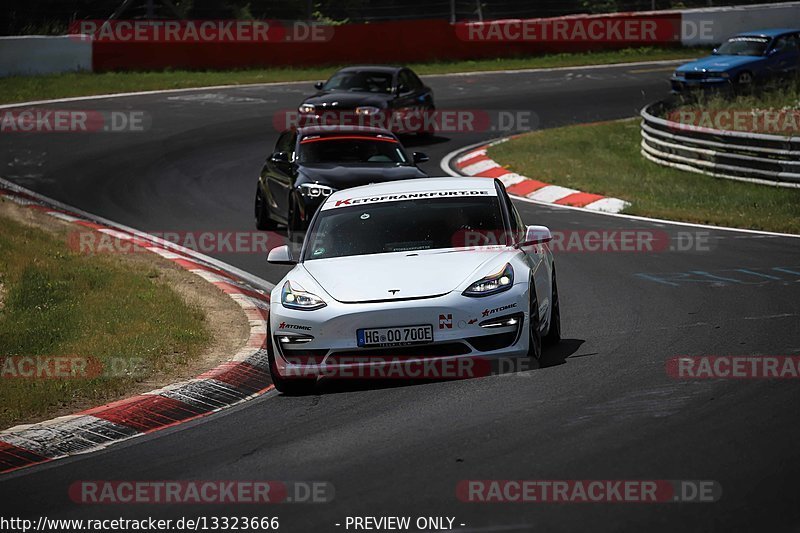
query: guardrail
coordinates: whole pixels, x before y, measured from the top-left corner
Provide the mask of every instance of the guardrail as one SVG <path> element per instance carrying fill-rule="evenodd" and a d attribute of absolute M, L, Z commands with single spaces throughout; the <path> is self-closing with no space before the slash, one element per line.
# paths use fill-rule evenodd
<path fill-rule="evenodd" d="M 641 154 L 649 160 L 661 165 L 722 178 L 776 186 L 800 188 L 800 136 L 783 136 L 719 130 L 678 123 L 656 116 L 669 109 L 670 103 L 663 101 L 645 107 L 641 112 Z"/>
<path fill-rule="evenodd" d="M 49 74 L 54 73 L 84 71 L 92 71 L 92 58 L 93 44 L 90 36 L 76 34 L 67 36 L 0 36 L 0 76 Z"/>

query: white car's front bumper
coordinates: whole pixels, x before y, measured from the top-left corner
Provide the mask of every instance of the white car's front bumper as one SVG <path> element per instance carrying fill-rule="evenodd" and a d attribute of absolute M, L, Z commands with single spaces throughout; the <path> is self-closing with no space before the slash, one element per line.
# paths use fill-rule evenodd
<path fill-rule="evenodd" d="M 326 307 L 311 311 L 289 309 L 280 304 L 280 292 L 273 292 L 270 310 L 270 338 L 278 372 L 283 377 L 359 377 L 367 374 L 353 371 L 358 368 L 393 364 L 401 361 L 405 364 L 428 363 L 434 360 L 442 363 L 478 358 L 516 357 L 528 355 L 529 284 L 517 283 L 510 290 L 491 296 L 475 298 L 453 292 L 439 297 L 371 303 L 345 304 L 328 299 Z M 358 329 L 411 326 L 431 325 L 433 329 L 433 343 L 395 347 L 365 348 L 357 346 Z M 484 327 L 489 322 L 515 315 L 519 318 L 514 326 Z"/>

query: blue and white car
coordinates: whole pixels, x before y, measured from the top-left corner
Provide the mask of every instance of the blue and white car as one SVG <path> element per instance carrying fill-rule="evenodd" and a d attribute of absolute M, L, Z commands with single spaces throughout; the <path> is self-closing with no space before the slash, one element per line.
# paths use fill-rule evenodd
<path fill-rule="evenodd" d="M 676 69 L 671 79 L 672 91 L 678 93 L 693 89 L 716 88 L 731 86 L 740 87 L 767 80 L 795 75 L 800 67 L 800 29 L 769 29 L 738 34 L 725 42 L 709 56 L 685 64 Z"/>
<path fill-rule="evenodd" d="M 372 184 L 336 192 L 327 198 L 313 219 L 297 260 L 287 245 L 271 250 L 268 262 L 295 266 L 271 292 L 269 350 L 270 368 L 276 389 L 289 393 L 308 389 L 321 377 L 335 375 L 330 370 L 350 366 L 384 365 L 394 357 L 419 361 L 462 361 L 469 358 L 540 357 L 543 343 L 560 340 L 560 309 L 553 256 L 548 244 L 553 235 L 545 226 L 525 226 L 500 181 L 481 178 L 425 178 Z"/>

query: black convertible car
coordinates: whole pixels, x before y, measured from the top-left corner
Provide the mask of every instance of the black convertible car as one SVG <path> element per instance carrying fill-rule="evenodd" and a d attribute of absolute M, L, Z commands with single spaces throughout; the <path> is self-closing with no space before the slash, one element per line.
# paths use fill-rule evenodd
<path fill-rule="evenodd" d="M 256 227 L 261 230 L 274 229 L 277 224 L 286 224 L 290 239 L 307 228 L 311 218 L 324 199 L 336 190 L 379 182 L 413 178 L 428 177 L 415 164 L 429 160 L 425 154 L 415 152 L 409 155 L 396 136 L 387 130 L 377 128 L 346 126 L 311 126 L 284 131 L 278 139 L 275 150 L 266 160 L 259 177 L 255 200 L 255 215 Z"/>
<path fill-rule="evenodd" d="M 328 81 L 315 83 L 317 93 L 305 100 L 298 108 L 301 124 L 346 124 L 382 127 L 398 133 L 432 133 L 431 121 L 424 118 L 432 116 L 435 109 L 432 90 L 424 84 L 413 71 L 405 67 L 377 66 L 352 66 L 337 71 Z"/>

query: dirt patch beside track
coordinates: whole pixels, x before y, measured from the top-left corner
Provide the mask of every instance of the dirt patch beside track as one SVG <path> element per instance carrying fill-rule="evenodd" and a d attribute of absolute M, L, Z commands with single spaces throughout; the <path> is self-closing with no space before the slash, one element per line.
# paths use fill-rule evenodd
<path fill-rule="evenodd" d="M 151 372 L 105 391 L 95 392 L 89 395 L 76 394 L 71 398 L 59 399 L 45 409 L 12 418 L 12 423 L 30 423 L 71 413 L 171 384 L 193 378 L 231 358 L 246 344 L 250 331 L 250 324 L 243 310 L 237 303 L 215 286 L 170 261 L 150 252 L 113 255 L 103 254 L 102 260 L 125 270 L 143 272 L 156 287 L 173 292 L 190 308 L 201 313 L 202 326 L 206 331 L 207 340 L 188 358 L 186 353 L 162 353 L 157 357 L 166 364 L 156 364 Z M 50 216 L 40 210 L 26 208 L 10 201 L 0 200 L 0 217 L 41 230 L 63 242 L 67 242 L 71 233 L 75 232 L 75 225 Z M 8 297 L 11 287 L 5 273 L 0 272 L 0 313 L 8 302 Z M 88 356 L 95 354 L 77 354 Z"/>

